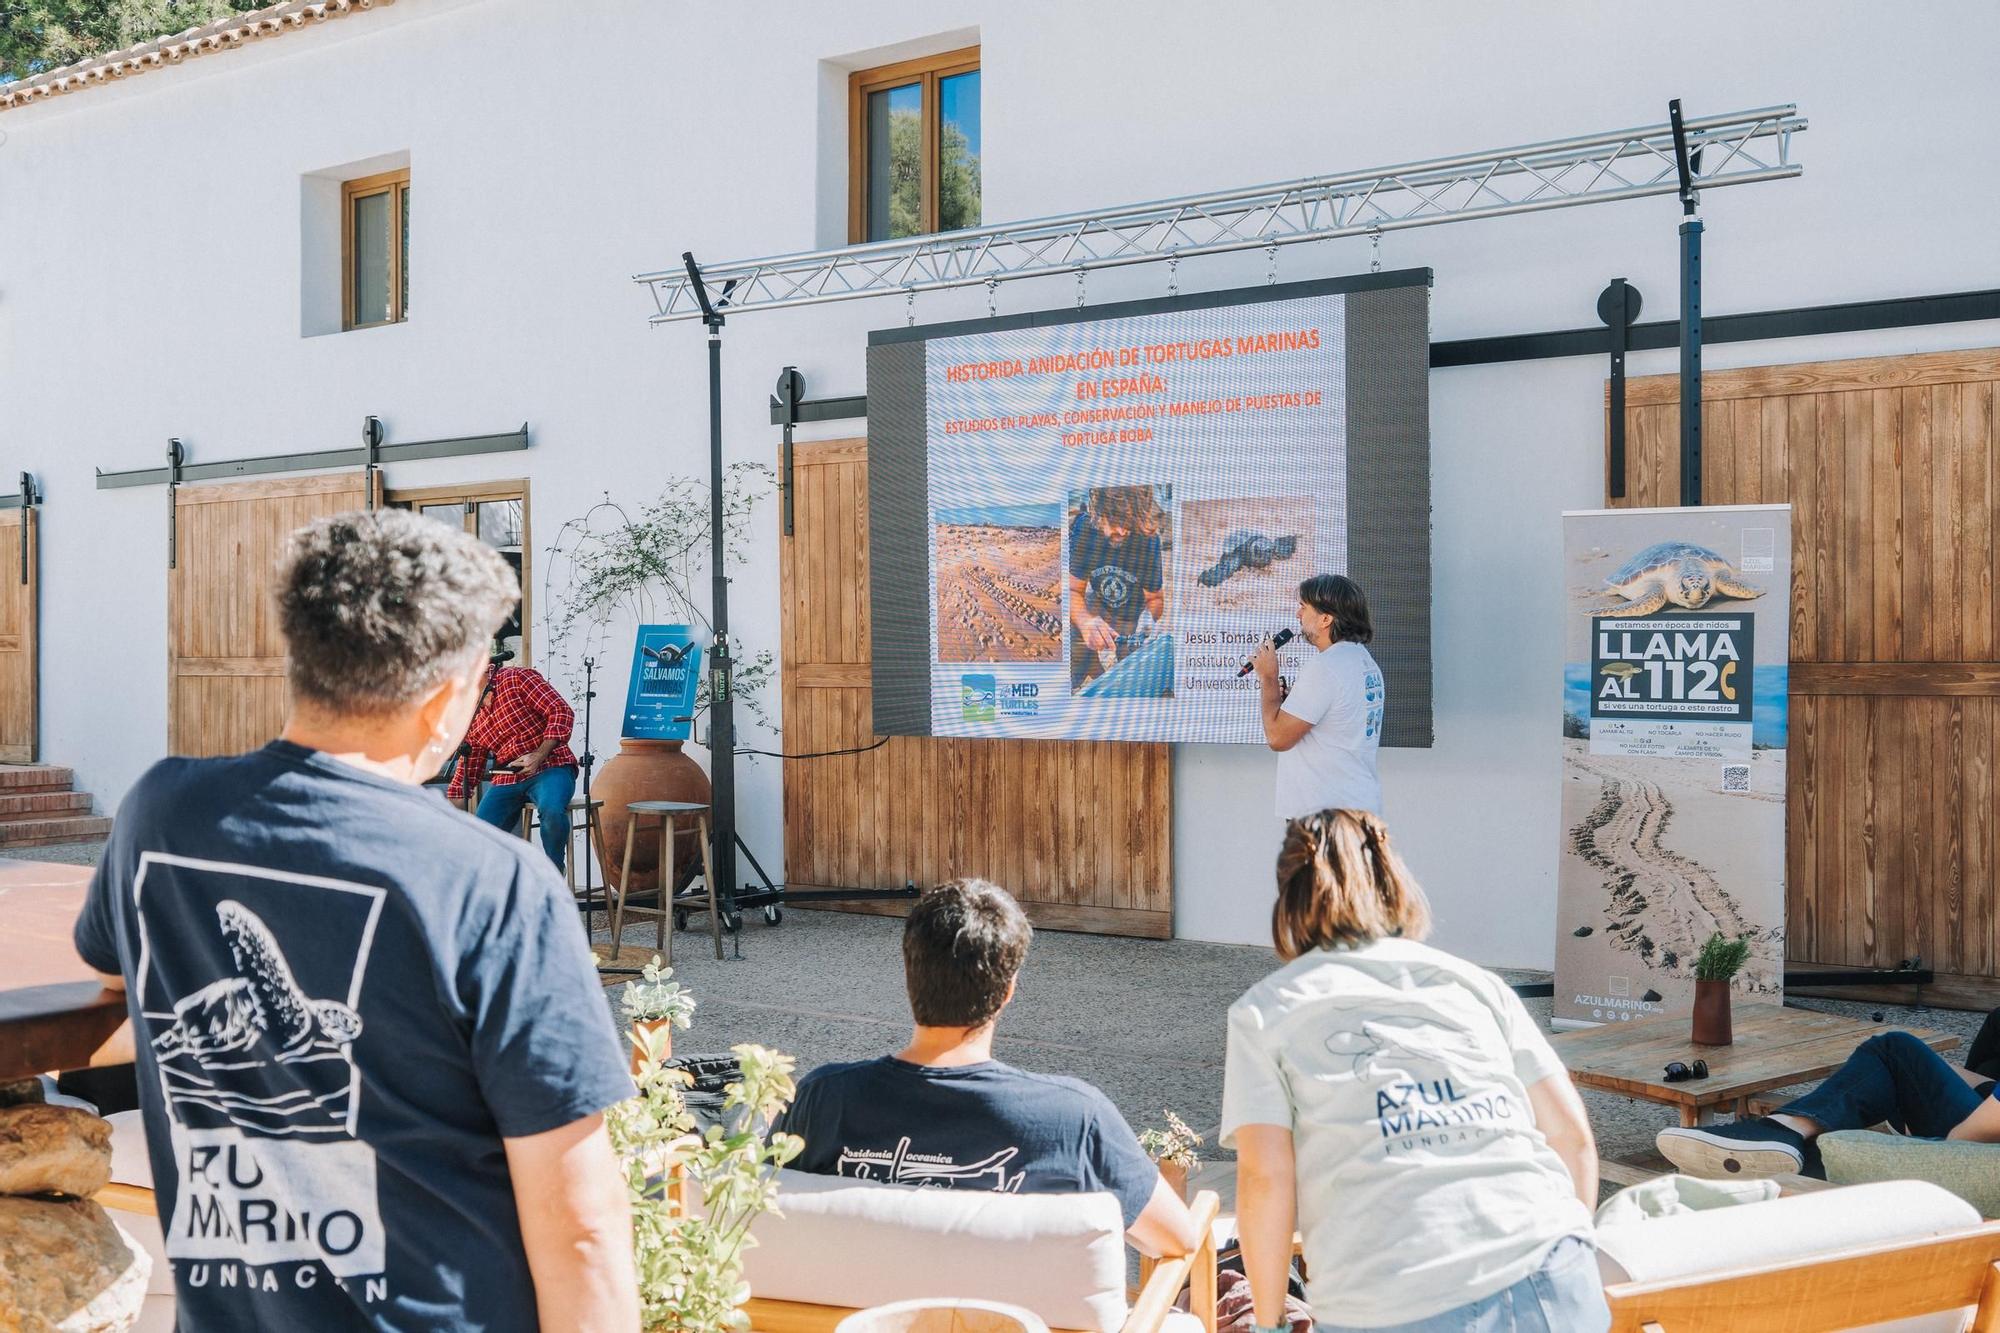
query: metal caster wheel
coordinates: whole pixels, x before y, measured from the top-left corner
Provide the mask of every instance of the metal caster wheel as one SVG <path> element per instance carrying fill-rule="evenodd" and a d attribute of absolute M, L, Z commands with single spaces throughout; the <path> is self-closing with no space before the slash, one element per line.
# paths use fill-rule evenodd
<path fill-rule="evenodd" d="M 742 917 L 740 912 L 724 912 L 723 917 L 723 929 L 728 933 L 733 935 L 739 933 L 742 928 Z"/>
<path fill-rule="evenodd" d="M 763 918 L 766 925 L 774 927 L 779 925 L 782 921 L 782 910 L 775 906 L 765 906 L 763 910 Z"/>

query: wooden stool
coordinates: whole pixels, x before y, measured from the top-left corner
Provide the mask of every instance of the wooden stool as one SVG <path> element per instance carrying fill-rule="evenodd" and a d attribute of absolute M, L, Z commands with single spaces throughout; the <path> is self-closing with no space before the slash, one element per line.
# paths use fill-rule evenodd
<path fill-rule="evenodd" d="M 672 916 L 675 908 L 674 887 L 676 881 L 675 848 L 678 818 L 693 814 L 697 821 L 707 903 L 716 960 L 722 960 L 721 925 L 713 868 L 707 804 L 664 801 L 634 801 L 628 807 L 629 819 L 621 873 L 613 900 L 611 958 L 617 958 L 622 941 L 622 919 L 628 910 L 635 916 L 655 915 L 659 922 L 659 946 L 668 965 L 672 966 Z M 634 847 L 642 828 L 658 830 L 661 842 L 658 864 L 658 904 L 652 908 L 629 907 L 627 901 Z"/>
<path fill-rule="evenodd" d="M 564 874 L 573 898 L 577 897 L 577 884 L 574 869 L 577 860 L 575 837 L 579 830 L 585 834 L 584 855 L 592 855 L 601 841 L 600 813 L 604 802 L 599 798 L 587 803 L 580 795 L 571 800 L 567 808 L 572 815 L 570 844 L 565 855 Z M 530 802 L 523 806 L 520 817 L 519 837 L 530 842 L 540 821 L 538 809 Z M 590 929 L 591 902 L 586 897 L 582 904 L 584 910 L 586 931 Z M 608 920 L 610 913 L 609 886 L 604 884 L 606 909 Z M 580 823 L 575 817 L 580 811 L 584 815 Z"/>

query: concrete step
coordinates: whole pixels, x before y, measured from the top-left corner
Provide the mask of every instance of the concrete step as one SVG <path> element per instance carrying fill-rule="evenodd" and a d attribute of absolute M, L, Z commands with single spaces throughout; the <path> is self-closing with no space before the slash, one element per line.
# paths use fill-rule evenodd
<path fill-rule="evenodd" d="M 88 841 L 108 836 L 113 824 L 112 818 L 100 816 L 70 816 L 62 817 L 24 819 L 0 823 L 0 846 L 17 847 Z"/>
<path fill-rule="evenodd" d="M 94 798 L 88 793 L 69 791 L 32 791 L 24 793 L 0 791 L 0 825 L 25 819 L 45 818 L 91 814 Z"/>
<path fill-rule="evenodd" d="M 16 793 L 36 791 L 65 791 L 71 788 L 74 778 L 73 771 L 65 767 L 49 765 L 0 765 L 0 793 Z"/>

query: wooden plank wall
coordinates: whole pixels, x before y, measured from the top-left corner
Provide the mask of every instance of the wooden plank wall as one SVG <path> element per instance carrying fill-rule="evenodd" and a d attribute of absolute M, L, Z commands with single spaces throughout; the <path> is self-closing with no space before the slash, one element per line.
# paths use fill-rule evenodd
<path fill-rule="evenodd" d="M 15 509 L 0 512 L 0 763 L 34 763 L 38 757 L 38 511 Z M 22 582 L 22 523 L 28 524 L 28 580 Z"/>
<path fill-rule="evenodd" d="M 1705 503 L 1792 502 L 1794 554 L 1788 825 L 1787 953 L 1796 962 L 1884 968 L 1918 955 L 1938 972 L 1941 987 L 2000 1003 L 2000 903 L 1996 903 L 1996 767 L 2000 767 L 2000 448 L 2000 349 L 1720 371 L 1704 378 L 1703 422 Z M 1678 377 L 1661 375 L 1628 382 L 1628 506 L 1672 506 L 1678 499 Z"/>
<path fill-rule="evenodd" d="M 273 594 L 273 574 L 290 533 L 316 518 L 364 507 L 363 473 L 345 473 L 225 484 L 181 486 L 176 493 L 177 563 L 169 573 L 169 752 L 179 755 L 202 756 L 240 753 L 263 745 L 283 729 L 286 661 Z"/>
<path fill-rule="evenodd" d="M 899 737 L 865 754 L 784 762 L 786 878 L 793 886 L 897 887 L 910 880 L 922 888 L 960 875 L 984 875 L 1014 892 L 1039 926 L 1166 939 L 1172 933 L 1170 753 L 1166 745 Z M 796 444 L 793 537 L 782 539 L 782 700 L 785 750 L 794 754 L 873 744 L 865 440 Z M 901 913 L 906 904 L 855 904 L 856 910 Z"/>

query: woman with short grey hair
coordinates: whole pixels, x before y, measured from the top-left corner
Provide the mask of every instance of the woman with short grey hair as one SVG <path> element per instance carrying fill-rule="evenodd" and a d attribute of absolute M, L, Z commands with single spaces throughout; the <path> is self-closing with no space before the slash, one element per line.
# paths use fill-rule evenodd
<path fill-rule="evenodd" d="M 277 575 L 276 601 L 289 658 L 290 712 L 282 737 L 247 755 L 159 762 L 124 800 L 75 934 L 79 953 L 129 994 L 148 1146 L 183 1328 L 633 1329 L 639 1320 L 628 1205 L 601 1112 L 633 1091 L 572 898 L 545 856 L 422 788 L 453 753 L 480 697 L 490 639 L 520 594 L 507 563 L 471 536 L 401 510 L 324 518 L 298 532 Z M 199 1221 L 226 1218 L 227 1244 Z"/>

